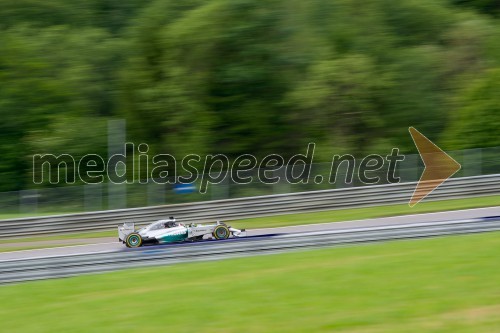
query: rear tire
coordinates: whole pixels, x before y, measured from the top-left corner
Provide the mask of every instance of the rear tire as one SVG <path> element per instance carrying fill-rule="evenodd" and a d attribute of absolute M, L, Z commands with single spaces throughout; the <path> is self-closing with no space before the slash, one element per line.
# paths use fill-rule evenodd
<path fill-rule="evenodd" d="M 219 225 L 214 229 L 213 234 L 214 238 L 218 239 L 217 240 L 230 238 L 228 237 L 230 236 L 230 232 L 227 226 L 223 225 Z"/>
<path fill-rule="evenodd" d="M 142 246 L 143 242 L 142 238 L 139 233 L 134 232 L 128 235 L 127 236 L 125 242 L 126 246 L 130 248 L 136 248 Z"/>

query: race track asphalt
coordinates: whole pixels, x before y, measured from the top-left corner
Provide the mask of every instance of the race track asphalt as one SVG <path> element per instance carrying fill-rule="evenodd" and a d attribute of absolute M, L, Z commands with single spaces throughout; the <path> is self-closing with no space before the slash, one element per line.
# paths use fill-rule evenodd
<path fill-rule="evenodd" d="M 252 229 L 250 224 L 247 229 L 247 236 L 263 236 L 275 234 L 286 234 L 308 232 L 316 232 L 351 229 L 368 227 L 401 225 L 406 224 L 458 220 L 492 216 L 500 216 L 500 207 L 483 208 L 431 213 L 400 216 L 329 223 L 313 224 L 294 226 L 275 228 Z M 106 242 L 91 244 L 19 251 L 0 253 L 0 261 L 9 261 L 27 259 L 45 258 L 104 253 L 120 252 L 129 250 L 121 243 L 117 241 L 111 242 Z M 135 250 L 152 250 L 156 246 L 150 246 Z M 203 243 L 197 245 L 203 246 Z"/>

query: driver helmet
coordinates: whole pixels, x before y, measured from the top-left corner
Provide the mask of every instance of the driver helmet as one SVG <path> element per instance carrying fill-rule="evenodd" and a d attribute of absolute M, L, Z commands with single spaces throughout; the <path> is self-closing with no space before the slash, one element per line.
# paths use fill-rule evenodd
<path fill-rule="evenodd" d="M 177 226 L 177 225 L 176 221 L 174 217 L 169 217 L 169 221 L 166 222 L 165 225 L 166 228 L 171 228 Z"/>

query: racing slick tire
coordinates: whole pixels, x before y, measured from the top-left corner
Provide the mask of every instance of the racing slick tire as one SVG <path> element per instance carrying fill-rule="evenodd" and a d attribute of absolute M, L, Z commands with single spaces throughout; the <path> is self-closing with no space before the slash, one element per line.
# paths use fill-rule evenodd
<path fill-rule="evenodd" d="M 142 246 L 143 242 L 141 235 L 135 232 L 128 234 L 125 240 L 125 243 L 127 247 L 132 248 L 136 248 Z"/>
<path fill-rule="evenodd" d="M 230 234 L 230 231 L 228 227 L 224 225 L 219 225 L 214 229 L 213 234 L 214 238 L 218 240 L 225 239 L 229 238 Z"/>

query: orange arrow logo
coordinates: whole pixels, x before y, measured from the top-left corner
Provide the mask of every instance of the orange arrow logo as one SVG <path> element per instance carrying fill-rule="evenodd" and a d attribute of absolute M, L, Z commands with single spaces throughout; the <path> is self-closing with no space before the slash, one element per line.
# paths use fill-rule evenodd
<path fill-rule="evenodd" d="M 409 127 L 409 131 L 423 161 L 425 166 L 425 169 L 409 202 L 409 206 L 412 207 L 422 200 L 460 169 L 461 165 L 422 134 L 413 127 Z"/>

